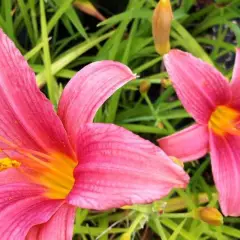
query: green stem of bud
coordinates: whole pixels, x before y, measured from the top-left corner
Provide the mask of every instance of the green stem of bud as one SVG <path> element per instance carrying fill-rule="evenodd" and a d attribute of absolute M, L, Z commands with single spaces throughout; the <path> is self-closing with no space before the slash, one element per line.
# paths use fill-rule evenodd
<path fill-rule="evenodd" d="M 135 230 L 136 230 L 139 225 L 142 226 L 144 225 L 147 219 L 147 215 L 143 213 L 138 213 L 135 218 L 131 225 L 128 229 L 120 238 L 120 240 L 130 240 L 131 238 L 131 236 Z"/>

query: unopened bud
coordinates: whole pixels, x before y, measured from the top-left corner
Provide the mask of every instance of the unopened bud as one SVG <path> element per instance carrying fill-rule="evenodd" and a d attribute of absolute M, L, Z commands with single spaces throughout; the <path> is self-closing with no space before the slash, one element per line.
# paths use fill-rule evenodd
<path fill-rule="evenodd" d="M 173 17 L 173 15 L 170 0 L 160 0 L 155 9 L 153 14 L 152 25 L 152 30 L 154 41 L 156 51 L 161 55 L 168 53 L 170 49 L 170 40 L 169 42 L 170 34 L 171 24 Z"/>
<path fill-rule="evenodd" d="M 100 20 L 100 21 L 104 21 L 106 19 L 94 6 L 89 0 L 77 0 L 73 2 L 73 5 L 81 11 Z"/>
<path fill-rule="evenodd" d="M 176 164 L 182 167 L 183 169 L 184 166 L 183 162 L 179 159 L 173 156 L 170 156 L 170 159 Z"/>
<path fill-rule="evenodd" d="M 150 82 L 146 80 L 142 80 L 140 83 L 140 90 L 139 88 L 140 93 L 142 93 L 143 94 L 148 92 L 151 86 L 151 83 Z"/>
<path fill-rule="evenodd" d="M 122 234 L 120 238 L 120 240 L 131 240 L 131 234 L 127 232 L 123 234 Z"/>
<path fill-rule="evenodd" d="M 218 226 L 222 225 L 223 223 L 223 217 L 221 213 L 215 208 L 211 207 L 200 207 L 195 210 L 195 218 L 203 221 L 211 225 Z"/>
<path fill-rule="evenodd" d="M 172 83 L 170 79 L 162 79 L 161 81 L 161 85 L 165 88 L 166 88 L 172 85 Z"/>
<path fill-rule="evenodd" d="M 158 121 L 157 126 L 159 129 L 163 129 L 164 127 L 164 126 L 162 122 L 159 122 Z"/>

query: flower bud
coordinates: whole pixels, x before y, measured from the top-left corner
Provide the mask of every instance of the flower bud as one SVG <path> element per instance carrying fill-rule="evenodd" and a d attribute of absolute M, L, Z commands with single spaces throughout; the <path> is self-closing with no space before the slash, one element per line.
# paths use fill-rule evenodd
<path fill-rule="evenodd" d="M 161 55 L 168 53 L 170 49 L 170 42 L 169 40 L 170 36 L 171 22 L 173 18 L 173 15 L 170 0 L 160 0 L 155 9 L 153 14 L 152 25 L 152 30 L 154 41 L 156 51 Z"/>
<path fill-rule="evenodd" d="M 162 79 L 161 81 L 161 85 L 165 88 L 166 88 L 172 85 L 172 83 L 170 79 Z"/>
<path fill-rule="evenodd" d="M 164 124 L 162 122 L 158 122 L 157 125 L 157 126 L 159 129 L 163 129 L 164 128 Z"/>
<path fill-rule="evenodd" d="M 141 94 L 147 93 L 149 90 L 151 86 L 151 83 L 150 82 L 146 80 L 142 80 L 140 83 L 140 89 L 139 90 Z"/>
<path fill-rule="evenodd" d="M 100 21 L 104 21 L 106 19 L 94 6 L 89 0 L 77 0 L 73 2 L 73 5 L 81 11 L 100 20 Z"/>
<path fill-rule="evenodd" d="M 223 217 L 221 213 L 215 208 L 211 207 L 200 207 L 195 210 L 195 218 L 203 221 L 211 225 L 218 226 L 222 225 L 223 223 Z"/>

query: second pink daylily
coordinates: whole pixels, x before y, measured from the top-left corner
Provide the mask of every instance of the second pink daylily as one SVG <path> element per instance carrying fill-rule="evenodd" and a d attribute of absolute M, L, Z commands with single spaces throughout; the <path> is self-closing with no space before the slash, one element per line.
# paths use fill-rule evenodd
<path fill-rule="evenodd" d="M 240 49 L 237 49 L 236 55 L 236 59 L 231 83 L 229 83 L 225 77 L 212 66 L 189 54 L 178 50 L 173 50 L 164 57 L 165 65 L 178 95 L 184 106 L 191 115 L 195 119 L 196 123 L 188 128 L 173 135 L 158 140 L 160 146 L 167 154 L 175 156 L 184 161 L 188 161 L 195 160 L 203 156 L 209 151 L 211 155 L 212 169 L 215 182 L 219 195 L 221 209 L 225 215 L 240 216 L 240 119 Z"/>
<path fill-rule="evenodd" d="M 185 187 L 188 182 L 189 178 L 182 168 L 176 164 L 158 147 L 123 128 L 110 124 L 93 123 L 93 119 L 97 110 L 111 94 L 123 85 L 136 77 L 129 68 L 122 64 L 111 61 L 104 61 L 92 63 L 81 70 L 73 77 L 64 90 L 59 103 L 58 112 L 54 111 L 51 103 L 37 87 L 34 74 L 23 57 L 8 37 L 0 30 L 0 155 L 0 240 L 72 240 L 74 219 L 76 207 L 101 210 L 139 203 L 147 203 L 165 196 L 174 187 Z"/>

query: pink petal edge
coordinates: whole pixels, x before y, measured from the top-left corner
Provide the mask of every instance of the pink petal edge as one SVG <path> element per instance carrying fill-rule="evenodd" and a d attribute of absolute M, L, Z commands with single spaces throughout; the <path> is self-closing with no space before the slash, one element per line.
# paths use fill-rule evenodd
<path fill-rule="evenodd" d="M 49 220 L 50 218 L 62 204 L 64 202 L 61 200 L 49 200 L 41 196 L 43 190 L 35 185 L 20 183 L 14 184 L 6 184 L 0 186 L 0 219 L 1 223 L 0 232 L 1 240 L 24 240 L 28 232 L 32 226 L 43 223 Z"/>
<path fill-rule="evenodd" d="M 219 200 L 222 211 L 225 216 L 240 216 L 240 162 L 240 137 L 238 136 L 229 135 L 225 137 L 218 136 L 211 132 L 210 133 L 210 142 L 211 156 L 212 168 L 215 184 L 217 189 L 219 193 Z"/>
<path fill-rule="evenodd" d="M 75 146 L 76 142 L 77 134 L 81 124 L 89 123 L 93 121 L 94 116 L 98 109 L 114 92 L 128 82 L 136 77 L 131 71 L 128 67 L 120 63 L 112 61 L 100 61 L 89 64 L 85 67 L 76 74 L 67 85 L 64 90 L 60 100 L 59 105 L 58 113 L 68 133 L 73 146 Z"/>
<path fill-rule="evenodd" d="M 233 71 L 231 84 L 233 84 L 233 85 L 237 83 L 240 84 L 239 81 L 240 83 L 240 48 L 236 48 L 235 64 L 234 65 Z"/>
<path fill-rule="evenodd" d="M 225 104 L 229 102 L 231 98 L 231 93 L 229 85 L 227 81 L 223 75 L 210 65 L 195 57 L 188 53 L 177 50 L 171 50 L 168 54 L 164 56 L 164 62 L 170 77 L 172 81 L 177 93 L 179 98 L 182 102 L 187 111 L 193 116 L 197 123 L 202 124 L 206 124 L 208 121 L 212 112 L 217 105 Z"/>
<path fill-rule="evenodd" d="M 176 157 L 185 162 L 196 160 L 204 156 L 209 150 L 209 138 L 208 127 L 205 125 L 193 124 L 193 125 L 185 129 L 174 134 L 157 140 L 161 149 L 167 154 L 167 155 Z"/>
<path fill-rule="evenodd" d="M 57 211 L 47 222 L 36 226 L 32 227 L 28 234 L 26 238 L 26 240 L 52 240 L 50 239 L 57 240 L 72 240 L 73 235 L 73 231 L 74 221 L 75 217 L 76 207 L 67 204 L 63 204 Z"/>
<path fill-rule="evenodd" d="M 103 210 L 116 207 L 138 203 L 147 203 L 159 199 L 168 194 L 171 189 L 177 187 L 183 188 L 187 185 L 189 178 L 182 168 L 176 164 L 159 148 L 153 144 L 128 131 L 123 128 L 110 124 L 94 124 L 81 125 L 78 136 L 77 155 L 81 160 L 75 170 L 75 184 L 67 199 L 70 204 L 89 209 Z"/>
<path fill-rule="evenodd" d="M 236 109 L 240 110 L 240 90 L 239 92 L 240 84 L 240 48 L 237 48 L 236 50 L 236 54 L 234 67 L 233 71 L 231 84 L 232 96 L 231 104 L 230 105 L 234 108 L 238 108 Z"/>

